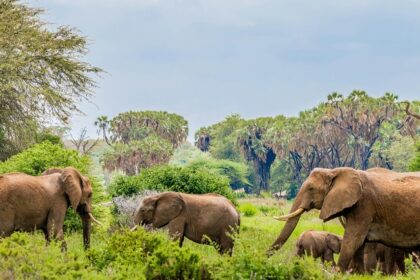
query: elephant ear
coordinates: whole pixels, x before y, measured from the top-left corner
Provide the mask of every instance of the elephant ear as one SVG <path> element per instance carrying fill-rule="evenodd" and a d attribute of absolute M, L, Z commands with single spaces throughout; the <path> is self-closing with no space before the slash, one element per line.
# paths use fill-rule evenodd
<path fill-rule="evenodd" d="M 359 175 L 357 171 L 351 168 L 338 168 L 333 170 L 330 176 L 332 176 L 332 181 L 329 192 L 327 194 L 323 202 L 320 215 L 320 219 L 326 221 L 334 217 L 334 216 L 347 208 L 351 207 L 358 202 L 361 197 L 362 193 L 362 186 L 361 181 Z"/>
<path fill-rule="evenodd" d="M 64 191 L 67 195 L 69 198 L 72 208 L 76 211 L 80 201 L 82 194 L 83 183 L 82 176 L 76 169 L 71 167 L 68 167 L 63 169 L 61 174 L 61 178 L 63 185 Z"/>
<path fill-rule="evenodd" d="M 153 219 L 153 225 L 158 228 L 166 225 L 173 219 L 177 217 L 185 207 L 185 203 L 180 194 L 173 192 L 167 192 L 162 194 L 157 198 L 156 203 Z"/>
<path fill-rule="evenodd" d="M 341 248 L 341 238 L 337 236 L 330 234 L 328 234 L 326 238 L 326 242 L 328 247 L 335 253 L 339 253 Z"/>

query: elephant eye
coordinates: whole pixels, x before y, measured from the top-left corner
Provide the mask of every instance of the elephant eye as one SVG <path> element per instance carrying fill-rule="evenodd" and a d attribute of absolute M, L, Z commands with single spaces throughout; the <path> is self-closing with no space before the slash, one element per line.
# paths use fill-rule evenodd
<path fill-rule="evenodd" d="M 91 198 L 92 197 L 92 193 L 89 193 L 88 196 L 88 198 Z"/>

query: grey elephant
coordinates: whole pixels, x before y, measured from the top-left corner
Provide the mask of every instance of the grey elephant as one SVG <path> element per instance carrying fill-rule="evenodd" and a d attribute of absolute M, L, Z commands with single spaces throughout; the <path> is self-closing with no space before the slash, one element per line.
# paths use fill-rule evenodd
<path fill-rule="evenodd" d="M 210 240 L 218 244 L 220 253 L 232 253 L 234 242 L 232 235 L 239 230 L 240 222 L 240 216 L 234 205 L 226 198 L 217 194 L 206 194 L 198 195 L 173 192 L 165 192 L 144 199 L 139 206 L 135 213 L 134 220 L 136 226 L 131 229 L 134 230 L 138 224 L 145 225 L 150 225 L 154 228 L 160 228 L 168 225 L 169 233 L 175 240 L 179 239 L 179 245 L 182 246 L 185 237 L 197 243 L 206 244 Z"/>
<path fill-rule="evenodd" d="M 340 251 L 342 238 L 335 234 L 323 231 L 308 230 L 301 234 L 296 243 L 296 255 L 300 257 L 306 255 L 311 256 L 314 258 L 321 258 L 322 262 L 331 262 L 335 267 L 334 257 L 334 253 L 339 253 Z"/>
<path fill-rule="evenodd" d="M 63 241 L 63 249 L 65 249 L 63 226 L 64 220 L 68 207 L 71 206 L 81 217 L 83 224 L 83 239 L 85 248 L 88 248 L 90 244 L 91 220 L 97 221 L 92 214 L 92 188 L 89 179 L 81 175 L 79 171 L 72 167 L 68 167 L 63 169 L 58 169 L 54 171 L 48 171 L 42 176 L 31 176 L 26 174 L 20 173 L 5 174 L 0 176 L 0 237 L 7 237 L 15 231 L 32 231 L 39 229 L 43 231 L 48 243 L 51 238 L 55 238 Z"/>

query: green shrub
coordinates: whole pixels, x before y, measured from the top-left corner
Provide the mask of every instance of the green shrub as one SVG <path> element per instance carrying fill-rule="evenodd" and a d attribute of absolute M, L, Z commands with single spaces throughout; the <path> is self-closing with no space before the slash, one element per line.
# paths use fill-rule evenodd
<path fill-rule="evenodd" d="M 39 144 L 34 145 L 18 154 L 13 156 L 4 162 L 0 162 L 0 173 L 21 172 L 31 175 L 40 175 L 42 172 L 51 167 L 63 167 L 72 166 L 78 169 L 82 174 L 87 174 L 91 163 L 90 158 L 86 156 L 80 156 L 78 152 L 74 150 L 68 150 L 57 144 L 53 144 L 48 141 L 46 141 Z"/>
<path fill-rule="evenodd" d="M 240 212 L 247 217 L 251 217 L 255 215 L 258 211 L 256 207 L 253 204 L 249 203 L 245 203 L 243 204 L 242 204 L 238 207 Z"/>
<path fill-rule="evenodd" d="M 125 231 L 116 232 L 108 241 L 104 241 L 101 247 L 92 249 L 88 254 L 91 263 L 100 271 L 111 277 L 117 276 L 122 279 L 202 279 L 206 270 L 198 254 L 192 252 L 187 248 L 179 248 L 178 244 L 169 240 L 166 234 L 160 233 L 148 233 L 142 228 L 133 232 Z"/>
<path fill-rule="evenodd" d="M 91 166 L 91 159 L 87 156 L 81 156 L 77 151 L 65 149 L 61 144 L 52 144 L 49 140 L 41 143 L 34 145 L 18 154 L 14 155 L 6 161 L 0 163 L 0 174 L 14 172 L 22 172 L 27 174 L 37 176 L 49 168 L 54 167 L 64 168 L 62 167 L 72 166 L 78 169 L 82 174 L 88 174 Z M 66 231 L 72 231 L 82 229 L 82 224 L 79 216 L 71 207 L 67 211 L 64 227 Z M 97 203 L 105 200 L 106 196 L 104 193 L 103 188 L 99 180 L 93 176 L 89 176 L 93 190 L 93 203 Z M 94 206 L 94 215 L 98 218 L 104 217 L 104 213 L 107 211 L 102 207 Z"/>
<path fill-rule="evenodd" d="M 11 237 L 5 238 L 0 240 L 0 279 L 98 279 L 98 275 L 85 259 L 83 255 L 72 252 L 64 254 L 61 251 L 61 244 L 53 241 L 47 248 L 45 245 L 45 240 L 42 235 L 36 235 L 24 233 L 14 233 Z"/>
<path fill-rule="evenodd" d="M 229 186 L 229 180 L 225 177 L 205 169 L 186 167 L 164 166 L 158 166 L 143 170 L 141 174 L 136 176 L 118 176 L 114 178 L 109 187 L 109 192 L 113 197 L 120 196 L 130 196 L 144 190 L 171 191 L 199 194 L 210 193 L 218 193 L 232 200 L 234 199 L 233 193 Z"/>
<path fill-rule="evenodd" d="M 205 159 L 198 159 L 194 160 L 186 166 L 196 169 L 204 168 L 209 170 L 214 171 L 221 175 L 225 176 L 229 179 L 229 183 L 232 189 L 238 189 L 243 188 L 247 191 L 249 191 L 251 187 L 248 177 L 250 171 L 246 165 L 242 163 L 235 162 L 228 160 L 224 160 L 214 159 L 209 157 Z"/>
<path fill-rule="evenodd" d="M 415 156 L 409 166 L 410 171 L 420 171 L 420 139 L 416 144 L 416 152 Z"/>

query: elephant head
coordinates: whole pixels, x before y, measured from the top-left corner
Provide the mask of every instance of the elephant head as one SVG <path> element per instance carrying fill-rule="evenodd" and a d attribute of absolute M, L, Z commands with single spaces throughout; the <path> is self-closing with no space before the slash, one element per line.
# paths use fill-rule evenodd
<path fill-rule="evenodd" d="M 351 168 L 344 168 L 329 169 L 315 168 L 302 185 L 289 214 L 278 218 L 280 220 L 287 220 L 286 224 L 275 242 L 271 246 L 269 253 L 280 248 L 287 240 L 295 228 L 302 214 L 303 213 L 312 209 L 317 209 L 321 210 L 319 218 L 326 221 L 342 215 L 343 211 L 355 205 L 361 197 L 362 193 L 362 183 L 358 172 Z"/>
<path fill-rule="evenodd" d="M 136 212 L 134 216 L 134 221 L 135 225 L 141 224 L 142 225 L 148 225 L 152 224 L 154 228 L 158 228 L 162 227 L 166 225 L 173 219 L 180 215 L 182 211 L 185 207 L 184 201 L 180 195 L 174 192 L 166 192 L 164 193 L 148 197 L 143 200 Z M 135 226 L 133 229 L 137 228 Z"/>
<path fill-rule="evenodd" d="M 335 253 L 339 253 L 341 248 L 341 246 L 342 238 L 334 234 L 328 234 L 326 237 L 326 243 L 328 247 L 329 248 Z"/>
<path fill-rule="evenodd" d="M 66 196 L 67 196 L 71 206 L 80 216 L 82 220 L 83 226 L 83 235 L 84 245 L 87 249 L 90 245 L 90 240 L 91 226 L 90 221 L 92 220 L 100 224 L 94 217 L 92 213 L 92 186 L 88 178 L 88 177 L 81 175 L 79 171 L 72 167 L 69 167 L 61 169 L 57 168 L 52 168 L 45 171 L 42 175 L 47 175 L 57 173 L 61 174 L 59 181 L 63 189 Z"/>

